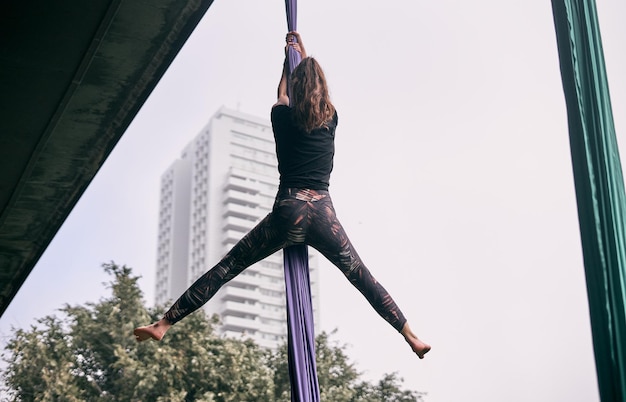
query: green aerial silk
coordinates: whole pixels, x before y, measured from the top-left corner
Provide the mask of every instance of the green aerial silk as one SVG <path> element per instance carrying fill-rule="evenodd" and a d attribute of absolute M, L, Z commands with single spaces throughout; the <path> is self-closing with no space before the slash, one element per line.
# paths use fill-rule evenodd
<path fill-rule="evenodd" d="M 625 224 L 626 198 L 611 108 L 608 85 L 595 4 L 594 0 L 552 0 L 563 86 L 566 99 L 571 150 L 588 295 L 595 357 L 600 396 L 603 402 L 626 402 L 626 255 Z"/>

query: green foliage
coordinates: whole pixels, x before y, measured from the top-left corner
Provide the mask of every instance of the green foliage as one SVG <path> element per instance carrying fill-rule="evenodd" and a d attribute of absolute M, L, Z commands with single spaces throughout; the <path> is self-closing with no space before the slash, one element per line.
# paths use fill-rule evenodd
<path fill-rule="evenodd" d="M 145 309 L 137 282 L 139 277 L 132 276 L 131 268 L 110 263 L 102 266 L 114 279 L 108 284 L 112 294 L 99 302 L 78 306 L 66 306 L 61 309 L 62 317 L 46 316 L 28 330 L 15 329 L 2 357 L 7 364 L 2 376 L 10 398 L 16 401 L 154 401 L 240 402 L 290 401 L 290 393 L 286 345 L 273 352 L 261 348 L 253 342 L 217 336 L 214 331 L 217 318 L 208 319 L 200 312 L 190 315 L 172 328 L 161 342 L 145 342 L 137 344 L 132 333 L 134 328 L 159 319 L 158 309 Z M 401 380 L 394 374 L 387 374 L 376 384 L 360 381 L 359 374 L 345 352 L 345 346 L 331 344 L 328 333 L 321 333 L 316 340 L 318 375 L 322 400 L 336 402 L 369 402 L 380 401 L 403 402 L 422 401 L 423 394 L 400 389 Z"/>
<path fill-rule="evenodd" d="M 340 345 L 330 340 L 331 335 L 323 331 L 316 339 L 316 362 L 318 378 L 320 389 L 320 397 L 322 401 L 346 402 L 420 402 L 425 397 L 425 393 L 401 389 L 399 384 L 403 381 L 395 373 L 385 374 L 381 380 L 375 384 L 360 380 L 360 374 L 350 361 L 346 353 L 346 345 Z M 285 344 L 273 354 L 270 364 L 274 369 L 275 401 L 290 402 L 290 389 L 287 356 L 287 348 Z"/>

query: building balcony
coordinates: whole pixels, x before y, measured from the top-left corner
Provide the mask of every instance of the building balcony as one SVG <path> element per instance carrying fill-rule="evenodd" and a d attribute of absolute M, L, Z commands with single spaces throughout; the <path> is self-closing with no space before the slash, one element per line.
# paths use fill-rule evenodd
<path fill-rule="evenodd" d="M 220 311 L 219 311 L 221 315 L 233 315 L 231 314 L 240 315 L 245 314 L 257 316 L 260 313 L 264 313 L 264 311 L 259 309 L 259 307 L 254 304 L 243 303 L 234 301 L 227 301 L 222 304 Z"/>
<path fill-rule="evenodd" d="M 223 202 L 226 203 L 233 203 L 242 205 L 246 205 L 252 207 L 256 207 L 260 205 L 259 200 L 257 196 L 248 192 L 242 192 L 229 189 L 224 191 Z"/>
<path fill-rule="evenodd" d="M 278 325 L 259 324 L 257 329 L 265 333 L 274 335 L 278 336 L 282 336 L 286 335 L 287 331 L 287 327 L 286 320 L 284 322 L 279 325 Z"/>
<path fill-rule="evenodd" d="M 239 218 L 237 217 L 229 216 L 224 219 L 223 230 L 235 230 L 239 231 L 246 232 L 250 231 L 255 225 L 254 221 Z"/>
<path fill-rule="evenodd" d="M 238 288 L 231 286 L 227 286 L 220 290 L 221 295 L 221 299 L 227 301 L 242 301 L 247 300 L 256 301 L 260 299 L 261 295 L 257 291 L 253 290 Z"/>
<path fill-rule="evenodd" d="M 254 319 L 243 318 L 234 316 L 224 315 L 226 316 L 222 316 L 222 321 L 224 330 L 230 330 L 242 332 L 246 331 L 253 332 L 258 330 L 261 326 L 260 322 Z"/>
<path fill-rule="evenodd" d="M 284 302 L 285 298 L 285 296 L 284 291 L 273 295 L 269 294 L 263 294 L 259 291 L 257 291 L 258 296 L 257 300 L 263 303 L 269 304 L 273 304 L 275 305 L 281 303 L 279 302 Z"/>
<path fill-rule="evenodd" d="M 247 273 L 243 273 L 238 275 L 231 280 L 228 284 L 235 287 L 244 288 L 248 288 L 248 289 L 252 288 L 256 289 L 259 285 L 259 278 L 253 275 L 248 275 Z"/>
<path fill-rule="evenodd" d="M 273 283 L 267 280 L 261 280 L 257 279 L 255 283 L 255 285 L 262 289 L 265 289 L 281 293 L 281 294 L 285 292 L 285 285 L 284 281 Z"/>
<path fill-rule="evenodd" d="M 281 263 L 280 269 L 278 269 L 272 266 L 273 267 L 263 266 L 261 263 L 259 266 L 258 264 L 257 272 L 265 276 L 274 278 L 279 279 L 282 284 L 284 276 L 284 269 Z"/>
<path fill-rule="evenodd" d="M 224 185 L 224 190 L 236 190 L 242 192 L 257 194 L 259 191 L 259 186 L 257 182 L 248 180 L 233 176 L 228 176 Z"/>
<path fill-rule="evenodd" d="M 252 331 L 244 332 L 229 330 L 225 330 L 222 328 L 218 331 L 223 335 L 231 338 L 238 339 L 243 341 L 249 339 L 253 339 L 256 343 L 256 335 Z"/>
<path fill-rule="evenodd" d="M 224 211 L 223 216 L 226 217 L 231 216 L 235 216 L 241 218 L 251 218 L 258 221 L 260 219 L 265 216 L 265 212 L 261 209 L 238 204 L 227 204 Z"/>
<path fill-rule="evenodd" d="M 259 309 L 257 307 L 256 313 L 259 317 L 263 318 L 267 318 L 269 319 L 285 321 L 286 323 L 287 318 L 286 307 L 285 307 L 280 311 L 275 311 Z"/>

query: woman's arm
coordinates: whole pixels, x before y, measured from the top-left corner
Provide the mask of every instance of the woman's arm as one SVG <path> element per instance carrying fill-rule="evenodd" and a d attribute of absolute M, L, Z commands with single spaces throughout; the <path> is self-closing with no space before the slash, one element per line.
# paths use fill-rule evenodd
<path fill-rule="evenodd" d="M 286 58 L 283 64 L 283 69 L 280 81 L 279 82 L 277 94 L 277 103 L 274 105 L 278 105 L 280 104 L 289 106 L 289 100 L 287 88 L 287 60 Z M 294 48 L 301 55 L 301 59 L 307 57 L 306 53 L 301 37 L 299 33 L 295 31 L 290 31 L 286 36 L 286 40 L 287 44 L 285 47 L 285 54 L 286 56 L 289 48 L 290 47 Z"/>
<path fill-rule="evenodd" d="M 281 78 L 279 82 L 277 94 L 277 103 L 274 105 L 284 105 L 289 106 L 289 99 L 287 91 L 287 64 L 286 59 L 283 64 L 283 68 Z"/>

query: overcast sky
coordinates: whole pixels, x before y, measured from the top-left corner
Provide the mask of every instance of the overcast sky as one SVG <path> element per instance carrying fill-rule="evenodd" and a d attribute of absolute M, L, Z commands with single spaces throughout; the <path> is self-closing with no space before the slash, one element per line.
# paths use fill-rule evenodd
<path fill-rule="evenodd" d="M 309 54 L 317 58 L 325 69 L 340 122 L 337 133 L 335 167 L 330 186 L 338 215 L 366 264 L 397 301 L 417 334 L 434 347 L 424 360 L 418 360 L 397 333 L 373 312 L 368 304 L 334 267 L 324 262 L 321 274 L 321 329 L 337 330 L 336 341 L 349 344 L 348 353 L 369 380 L 388 372 L 398 372 L 407 388 L 428 392 L 427 402 L 479 401 L 484 402 L 595 402 L 598 398 L 563 94 L 550 1 L 531 0 L 427 1 L 300 0 L 298 26 Z M 0 321 L 0 335 L 5 342 L 13 327 L 23 327 L 67 304 L 81 304 L 108 295 L 101 264 L 112 260 L 134 268 L 148 304 L 153 304 L 160 175 L 222 105 L 268 119 L 281 70 L 286 21 L 283 0 L 216 0 L 67 220 Z M 625 154 L 626 108 L 626 4 L 621 0 L 597 0 L 618 140 Z"/>

